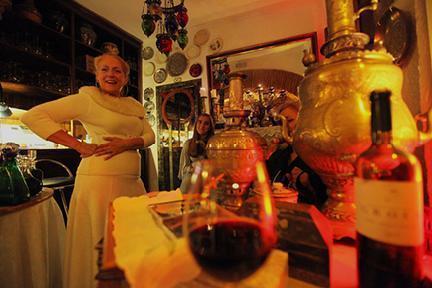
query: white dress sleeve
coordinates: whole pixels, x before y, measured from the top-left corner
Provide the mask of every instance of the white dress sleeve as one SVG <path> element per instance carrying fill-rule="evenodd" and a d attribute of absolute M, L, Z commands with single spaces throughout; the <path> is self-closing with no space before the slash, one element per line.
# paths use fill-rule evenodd
<path fill-rule="evenodd" d="M 21 117 L 21 121 L 31 129 L 35 133 L 42 138 L 46 139 L 57 131 L 62 130 L 61 123 L 75 119 L 77 119 L 82 115 L 88 113 L 89 107 L 89 97 L 86 95 L 78 94 L 74 94 L 59 99 L 41 104 L 32 108 Z"/>
<path fill-rule="evenodd" d="M 143 131 L 141 137 L 143 140 L 143 147 L 147 147 L 155 143 L 155 135 L 153 130 L 148 122 L 144 117 L 143 120 Z"/>

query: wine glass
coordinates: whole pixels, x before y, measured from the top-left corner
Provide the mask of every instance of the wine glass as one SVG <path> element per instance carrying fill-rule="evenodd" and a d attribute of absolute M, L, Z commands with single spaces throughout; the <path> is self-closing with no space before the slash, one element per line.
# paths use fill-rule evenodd
<path fill-rule="evenodd" d="M 251 275 L 263 265 L 275 244 L 277 239 L 275 226 L 276 222 L 275 208 L 271 196 L 271 190 L 264 162 L 259 162 L 254 166 L 247 166 L 251 169 L 241 169 L 240 165 L 223 163 L 217 160 L 205 160 L 196 163 L 194 169 L 186 198 L 183 229 L 191 252 L 197 263 L 208 274 L 224 282 L 234 282 L 244 279 Z"/>

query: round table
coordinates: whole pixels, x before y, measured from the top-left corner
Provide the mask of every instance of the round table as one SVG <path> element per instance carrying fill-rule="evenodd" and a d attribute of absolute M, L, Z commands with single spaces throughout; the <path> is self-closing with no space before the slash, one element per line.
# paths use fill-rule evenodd
<path fill-rule="evenodd" d="M 52 288 L 62 287 L 62 275 L 65 228 L 60 209 L 53 197 L 53 189 L 44 188 L 40 193 L 28 201 L 19 205 L 0 207 L 0 283 L 7 283 L 7 287 L 13 288 L 32 287 L 54 287 Z"/>

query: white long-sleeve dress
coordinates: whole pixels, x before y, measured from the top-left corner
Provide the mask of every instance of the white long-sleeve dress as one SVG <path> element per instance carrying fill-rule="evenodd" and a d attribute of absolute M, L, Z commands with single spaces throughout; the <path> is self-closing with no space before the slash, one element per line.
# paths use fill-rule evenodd
<path fill-rule="evenodd" d="M 103 236 L 107 210 L 109 203 L 119 196 L 138 196 L 145 193 L 144 186 L 140 178 L 140 153 L 136 150 L 129 150 L 115 156 L 108 160 L 104 160 L 104 156 L 93 156 L 82 159 L 77 171 L 75 184 L 70 204 L 67 232 L 63 279 L 64 288 L 78 287 L 76 288 L 97 287 L 94 278 L 97 272 L 97 253 L 94 247 Z M 104 143 L 103 136 L 114 136 L 122 138 L 135 137 L 142 137 L 145 147 L 154 143 L 154 133 L 145 118 L 145 110 L 139 102 L 130 97 L 113 97 L 102 93 L 97 87 L 82 87 L 77 94 L 72 95 L 34 107 L 22 116 L 22 122 L 42 138 L 46 139 L 51 135 L 61 129 L 60 123 L 70 120 L 80 120 L 94 144 Z"/>

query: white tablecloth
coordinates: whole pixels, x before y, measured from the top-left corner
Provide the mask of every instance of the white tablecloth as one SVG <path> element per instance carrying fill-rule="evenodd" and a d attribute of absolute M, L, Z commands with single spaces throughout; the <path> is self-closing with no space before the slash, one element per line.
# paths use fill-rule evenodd
<path fill-rule="evenodd" d="M 0 216 L 0 287 L 11 288 L 58 288 L 62 287 L 61 281 L 64 245 L 65 227 L 60 209 L 54 199 L 52 197 L 42 202 L 15 212 Z"/>
<path fill-rule="evenodd" d="M 184 239 L 177 239 L 171 243 L 169 239 L 156 223 L 146 208 L 147 205 L 171 200 L 176 200 L 180 198 L 162 197 L 149 198 L 145 196 L 133 198 L 123 197 L 114 200 L 114 227 L 113 236 L 116 241 L 115 256 L 117 265 L 124 270 L 131 288 L 168 287 L 182 288 L 249 287 L 281 287 L 316 288 L 317 286 L 288 276 L 287 269 L 287 254 L 277 249 L 271 256 L 267 264 L 252 279 L 247 279 L 240 283 L 236 283 L 231 286 L 225 286 L 208 278 L 205 274 L 201 274 L 193 280 L 186 280 L 193 278 L 197 273 L 190 257 L 184 247 Z M 334 243 L 331 250 L 330 287 L 339 288 L 357 288 L 357 268 L 355 247 Z M 425 274 L 432 279 L 432 257 L 428 256 L 424 260 Z M 177 195 L 165 193 L 161 196 Z"/>
<path fill-rule="evenodd" d="M 174 287 L 178 288 L 189 287 L 225 287 L 225 283 L 212 279 L 204 273 L 200 273 L 200 268 L 195 262 L 188 248 L 184 238 L 176 238 L 167 234 L 161 223 L 157 223 L 147 208 L 148 205 L 181 199 L 181 192 L 161 192 L 156 197 L 150 198 L 146 196 L 136 197 L 120 197 L 113 201 L 114 215 L 114 225 L 113 237 L 116 243 L 114 248 L 116 263 L 124 271 L 131 288 L 167 288 Z M 288 254 L 279 250 L 274 250 L 265 265 L 254 275 L 235 284 L 238 288 L 251 288 L 264 287 L 269 288 L 282 287 L 283 281 L 282 275 L 286 274 Z"/>

